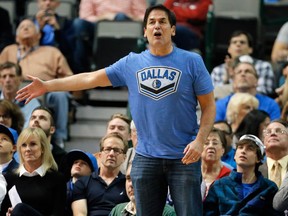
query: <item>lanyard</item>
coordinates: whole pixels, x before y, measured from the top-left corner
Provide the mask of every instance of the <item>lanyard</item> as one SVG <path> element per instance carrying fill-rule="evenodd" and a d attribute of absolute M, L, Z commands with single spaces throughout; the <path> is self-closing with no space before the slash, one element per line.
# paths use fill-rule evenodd
<path fill-rule="evenodd" d="M 30 53 L 37 49 L 38 49 L 39 46 L 33 46 L 33 47 L 26 52 L 25 52 L 23 56 L 21 56 L 21 51 L 20 47 L 18 47 L 17 54 L 17 63 L 18 63 L 23 59 Z"/>

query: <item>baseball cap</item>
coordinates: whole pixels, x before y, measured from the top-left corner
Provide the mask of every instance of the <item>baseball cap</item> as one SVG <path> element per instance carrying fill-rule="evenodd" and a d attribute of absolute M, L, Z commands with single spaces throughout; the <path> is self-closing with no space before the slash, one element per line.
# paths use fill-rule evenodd
<path fill-rule="evenodd" d="M 6 125 L 0 124 L 0 133 L 2 133 L 8 136 L 11 140 L 14 146 L 15 145 L 16 145 L 18 139 L 18 135 L 17 131 L 11 128 L 4 126 Z"/>
<path fill-rule="evenodd" d="M 67 182 L 70 178 L 71 174 L 71 169 L 73 164 L 75 160 L 79 160 L 80 159 L 88 163 L 89 167 L 90 167 L 92 172 L 98 170 L 97 160 L 96 159 L 94 155 L 90 153 L 82 151 L 83 150 L 74 149 L 76 150 L 72 150 L 65 155 L 59 167 L 59 171 L 63 173 L 67 179 Z"/>
<path fill-rule="evenodd" d="M 246 134 L 242 136 L 241 136 L 239 140 L 239 142 L 242 141 L 246 140 L 250 140 L 254 142 L 259 148 L 261 153 L 262 158 L 264 158 L 265 154 L 265 147 L 261 140 L 256 136 L 251 134 Z"/>

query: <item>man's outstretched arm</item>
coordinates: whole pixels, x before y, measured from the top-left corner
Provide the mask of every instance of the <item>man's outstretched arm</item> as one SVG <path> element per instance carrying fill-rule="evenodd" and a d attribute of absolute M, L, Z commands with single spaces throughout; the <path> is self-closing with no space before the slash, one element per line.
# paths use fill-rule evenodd
<path fill-rule="evenodd" d="M 47 92 L 60 91 L 75 91 L 89 89 L 99 87 L 111 86 L 111 83 L 106 73 L 105 69 L 100 69 L 100 70 L 92 72 L 83 73 L 63 78 L 56 79 L 47 81 L 43 81 L 38 78 L 30 76 L 29 77 L 32 81 L 32 83 L 21 89 L 17 93 L 16 99 L 20 101 L 26 100 L 26 104 L 30 102 L 32 99 L 42 95 Z"/>

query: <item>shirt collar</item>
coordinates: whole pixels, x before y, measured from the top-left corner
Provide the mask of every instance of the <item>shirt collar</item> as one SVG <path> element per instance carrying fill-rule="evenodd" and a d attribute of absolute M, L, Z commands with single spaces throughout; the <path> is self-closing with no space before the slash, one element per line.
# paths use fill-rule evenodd
<path fill-rule="evenodd" d="M 39 175 L 42 177 L 45 175 L 45 170 L 43 165 L 42 165 L 31 173 L 27 171 L 23 165 L 20 166 L 20 171 L 19 175 L 21 178 L 22 174 L 24 176 L 31 177 Z"/>
<path fill-rule="evenodd" d="M 133 215 L 136 215 L 136 209 L 133 204 L 131 200 L 125 207 L 123 211 L 126 211 Z"/>

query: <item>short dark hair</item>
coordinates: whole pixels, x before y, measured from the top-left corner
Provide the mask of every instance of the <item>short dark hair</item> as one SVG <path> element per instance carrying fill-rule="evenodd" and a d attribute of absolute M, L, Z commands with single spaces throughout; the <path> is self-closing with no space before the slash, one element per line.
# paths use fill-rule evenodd
<path fill-rule="evenodd" d="M 148 20 L 148 18 L 150 14 L 153 10 L 161 10 L 165 12 L 167 14 L 169 22 L 171 26 L 176 26 L 176 17 L 174 13 L 163 5 L 161 4 L 156 4 L 158 5 L 151 6 L 146 9 L 143 22 L 143 27 L 146 28 Z"/>
<path fill-rule="evenodd" d="M 43 110 L 47 112 L 48 114 L 49 112 L 50 118 L 51 126 L 55 126 L 54 118 L 54 114 L 52 110 L 45 106 L 41 105 L 37 107 L 32 111 L 32 115 L 34 112 L 34 111 L 39 110 Z"/>
<path fill-rule="evenodd" d="M 248 41 L 248 46 L 252 48 L 254 47 L 254 43 L 252 35 L 248 32 L 243 30 L 237 30 L 233 32 L 232 33 L 229 40 L 229 45 L 231 42 L 232 38 L 237 37 L 243 34 L 244 35 L 245 35 Z"/>
<path fill-rule="evenodd" d="M 225 150 L 227 147 L 227 141 L 225 135 L 225 133 L 221 130 L 213 127 L 211 131 L 209 132 L 212 133 L 216 133 L 219 137 L 222 144 L 222 146 Z"/>
<path fill-rule="evenodd" d="M 22 76 L 22 69 L 20 65 L 9 61 L 6 62 L 0 65 L 0 76 L 1 78 L 1 74 L 2 70 L 6 69 L 15 68 L 16 75 L 20 77 Z"/>
<path fill-rule="evenodd" d="M 224 132 L 224 133 L 228 135 L 232 135 L 233 133 L 231 125 L 226 121 L 225 120 L 222 120 L 214 122 L 214 126 L 216 124 L 225 124 L 227 127 L 229 131 L 229 132 L 219 129 L 220 130 Z"/>

